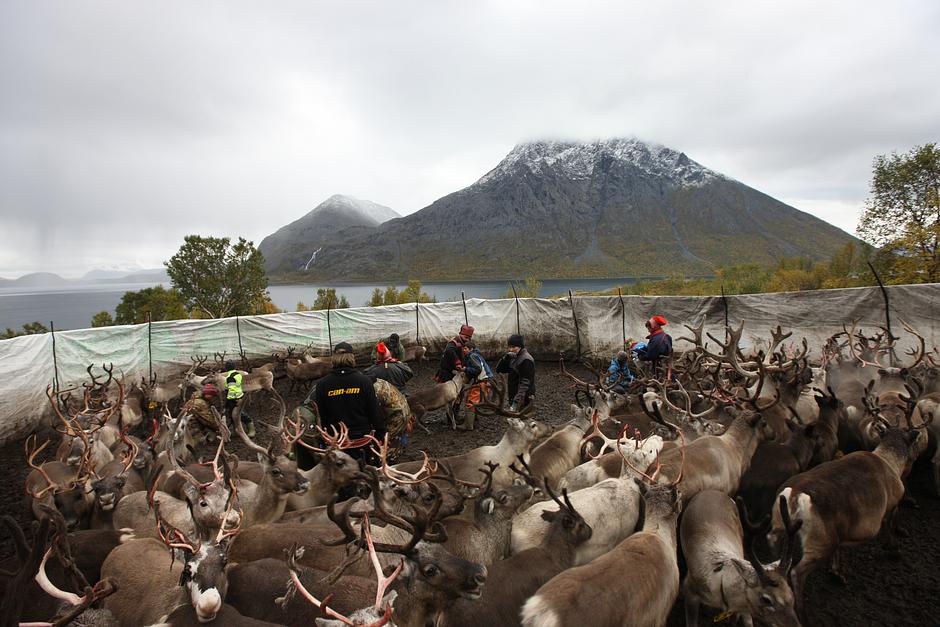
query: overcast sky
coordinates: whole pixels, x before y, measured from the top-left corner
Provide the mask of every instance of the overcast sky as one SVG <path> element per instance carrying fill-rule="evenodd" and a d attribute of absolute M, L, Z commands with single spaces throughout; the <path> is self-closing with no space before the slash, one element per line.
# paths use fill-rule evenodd
<path fill-rule="evenodd" d="M 304 214 L 335 192 L 370 199 L 406 215 L 476 181 L 520 141 L 549 138 L 582 139 L 634 136 L 686 152 L 694 160 L 852 232 L 869 186 L 872 157 L 940 139 L 940 3 L 935 1 L 875 3 L 802 1 L 756 2 L 492 1 L 174 2 L 0 1 L 0 276 L 13 277 L 28 271 L 51 271 L 74 276 L 94 267 L 157 267 L 177 250 L 185 234 L 244 236 L 255 241 Z"/>

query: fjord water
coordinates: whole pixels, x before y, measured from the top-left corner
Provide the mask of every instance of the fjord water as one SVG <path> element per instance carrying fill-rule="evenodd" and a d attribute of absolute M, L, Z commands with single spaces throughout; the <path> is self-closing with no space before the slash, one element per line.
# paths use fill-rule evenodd
<path fill-rule="evenodd" d="M 92 317 L 100 311 L 107 311 L 114 315 L 115 308 L 126 291 L 135 291 L 156 285 L 155 283 L 103 284 L 75 284 L 46 288 L 0 288 L 0 331 L 6 328 L 19 329 L 26 324 L 37 320 L 47 326 L 53 321 L 57 330 L 89 328 Z M 275 305 L 285 311 L 296 311 L 298 301 L 312 306 L 318 287 L 334 287 L 338 294 L 346 297 L 351 307 L 363 306 L 368 302 L 375 287 L 384 290 L 388 285 L 360 284 L 332 284 L 328 285 L 291 284 L 269 286 L 268 290 Z M 421 289 L 440 302 L 460 300 L 462 291 L 466 298 L 503 298 L 509 289 L 509 281 L 468 281 L 464 282 L 437 282 L 424 284 Z M 564 295 L 569 291 L 600 291 L 635 282 L 636 278 L 611 278 L 607 279 L 553 279 L 544 281 L 540 294 L 546 297 Z M 398 284 L 397 289 L 405 288 L 405 284 Z"/>

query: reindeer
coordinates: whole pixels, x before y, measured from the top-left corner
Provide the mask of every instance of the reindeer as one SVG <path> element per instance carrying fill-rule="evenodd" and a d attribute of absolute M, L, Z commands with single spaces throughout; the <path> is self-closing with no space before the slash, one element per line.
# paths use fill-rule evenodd
<path fill-rule="evenodd" d="M 242 520 L 242 516 L 234 507 L 233 480 L 229 473 L 223 447 L 226 437 L 221 438 L 213 463 L 213 480 L 207 483 L 200 482 L 182 467 L 171 448 L 181 421 L 177 420 L 167 439 L 166 449 L 162 454 L 174 472 L 186 479 L 185 502 L 157 489 L 157 481 L 153 483 L 149 492 L 137 492 L 127 495 L 117 503 L 112 518 L 114 525 L 119 528 L 132 528 L 140 536 L 155 535 L 159 530 L 150 513 L 153 507 L 160 505 L 168 524 L 188 535 L 205 538 L 221 530 L 238 526 Z"/>
<path fill-rule="evenodd" d="M 138 450 L 137 446 L 133 441 L 128 441 L 129 446 L 123 460 L 115 460 L 109 463 L 94 473 L 95 477 L 88 482 L 94 492 L 95 498 L 91 519 L 91 528 L 112 528 L 112 515 L 115 507 L 125 494 L 146 490 L 143 480 L 131 467 L 137 456 Z M 126 439 L 126 433 L 121 435 Z"/>
<path fill-rule="evenodd" d="M 119 591 L 105 600 L 104 605 L 125 625 L 148 625 L 160 622 L 178 606 L 190 602 L 200 622 L 209 622 L 215 619 L 222 606 L 227 590 L 226 565 L 227 536 L 221 531 L 213 543 L 194 540 L 187 534 L 164 520 L 161 515 L 161 505 L 158 501 L 154 506 L 158 534 L 161 539 L 134 539 L 115 548 L 102 565 L 102 575 L 118 582 Z M 183 559 L 178 562 L 173 558 L 173 552 L 181 551 Z"/>
<path fill-rule="evenodd" d="M 763 419 L 760 413 L 747 410 L 740 412 L 721 436 L 704 436 L 682 447 L 666 450 L 661 453 L 659 460 L 663 467 L 661 479 L 674 480 L 682 476 L 681 488 L 684 499 L 690 499 L 701 490 L 714 489 L 731 495 L 737 491 L 741 478 L 748 468 L 759 442 L 775 437 L 774 431 Z"/>
<path fill-rule="evenodd" d="M 420 363 L 426 361 L 427 347 L 419 345 L 405 347 L 405 355 L 404 362 L 410 362 L 414 361 Z"/>
<path fill-rule="evenodd" d="M 290 388 L 289 393 L 293 392 L 295 386 L 299 383 L 303 386 L 328 374 L 332 367 L 332 363 L 328 360 L 319 360 L 310 363 L 296 359 L 287 359 L 285 362 L 285 370 L 290 382 Z"/>
<path fill-rule="evenodd" d="M 769 515 L 774 504 L 776 495 L 780 487 L 786 480 L 807 468 L 816 448 L 816 435 L 817 425 L 802 426 L 795 411 L 791 408 L 795 419 L 788 422 L 791 432 L 785 442 L 761 442 L 757 447 L 747 469 L 741 477 L 737 493 L 757 519 L 762 519 L 765 515 Z"/>
<path fill-rule="evenodd" d="M 543 486 L 546 493 L 558 506 L 558 511 L 543 510 L 541 515 L 549 524 L 549 528 L 540 545 L 517 553 L 510 557 L 488 565 L 487 577 L 488 585 L 484 587 L 483 595 L 478 601 L 457 600 L 445 611 L 443 627 L 455 627 L 461 625 L 520 625 L 520 611 L 526 600 L 555 575 L 573 566 L 576 548 L 591 538 L 592 528 L 578 513 L 568 497 L 567 490 L 562 491 L 563 502 L 553 493 L 547 481 Z"/>
<path fill-rule="evenodd" d="M 821 465 L 788 479 L 777 497 L 784 501 L 792 519 L 802 525 L 798 535 L 803 554 L 792 570 L 792 585 L 798 611 L 801 607 L 803 591 L 808 574 L 826 560 L 838 577 L 838 550 L 841 545 L 861 542 L 874 538 L 882 531 L 890 549 L 895 546 L 894 532 L 897 522 L 897 507 L 905 492 L 903 481 L 917 453 L 919 441 L 924 439 L 924 425 L 914 427 L 908 413 L 908 429 L 898 428 L 881 419 L 876 423 L 881 435 L 880 442 L 873 452 L 859 451 Z M 775 509 L 768 542 L 777 545 L 788 530 L 782 515 Z"/>
<path fill-rule="evenodd" d="M 744 557 L 742 524 L 734 503 L 728 495 L 714 490 L 705 490 L 695 495 L 683 512 L 680 528 L 681 545 L 688 569 L 683 585 L 683 594 L 687 627 L 698 626 L 700 604 L 740 615 L 745 625 L 752 625 L 755 618 L 762 624 L 785 626 L 799 626 L 799 621 L 794 610 L 793 594 L 787 580 L 795 549 L 794 542 L 800 523 L 790 524 L 785 505 L 781 512 L 787 531 L 786 540 L 779 565 L 775 568 L 765 567 L 754 554 L 749 561 Z"/>
<path fill-rule="evenodd" d="M 304 427 L 301 423 L 295 422 L 285 425 L 286 413 L 283 400 L 278 397 L 281 408 L 279 421 L 275 429 L 277 433 L 269 446 L 265 448 L 257 444 L 247 436 L 240 420 L 234 420 L 236 432 L 249 450 L 256 453 L 262 466 L 262 477 L 258 484 L 242 480 L 236 482 L 239 495 L 239 504 L 243 513 L 245 526 L 275 521 L 283 515 L 290 494 L 303 495 L 310 488 L 310 483 L 297 469 L 296 461 L 289 459 L 286 455 L 296 441 L 301 439 Z"/>
<path fill-rule="evenodd" d="M 413 392 L 408 398 L 408 403 L 414 417 L 422 427 L 427 429 L 422 420 L 427 412 L 443 408 L 445 409 L 446 416 L 453 429 L 456 430 L 456 420 L 454 405 L 469 382 L 466 374 L 460 371 L 449 381 Z"/>
<path fill-rule="evenodd" d="M 643 472 L 636 469 L 625 451 L 631 446 L 622 446 L 619 436 L 613 443 L 621 461 L 621 473 L 619 477 L 602 481 L 592 486 L 569 493 L 570 500 L 593 530 L 591 538 L 576 548 L 574 564 L 583 565 L 610 551 L 636 530 L 641 508 L 641 494 L 634 479 Z M 537 503 L 516 516 L 513 521 L 511 544 L 513 554 L 540 545 L 549 531 L 550 526 L 542 515 L 545 507 L 554 507 L 549 503 Z"/>
<path fill-rule="evenodd" d="M 512 483 L 513 475 L 509 468 L 519 454 L 528 454 L 532 446 L 552 433 L 553 427 L 529 417 L 534 408 L 531 404 L 516 412 L 505 409 L 498 403 L 482 402 L 474 407 L 478 415 L 490 416 L 501 415 L 507 418 L 508 428 L 499 442 L 495 445 L 479 447 L 460 455 L 442 458 L 438 461 L 444 463 L 451 469 L 457 479 L 472 482 L 477 478 L 479 468 L 490 462 L 500 465 L 494 474 L 493 482 L 494 488 L 501 488 Z M 412 472 L 420 468 L 421 462 L 404 462 L 394 466 L 396 470 Z"/>
<path fill-rule="evenodd" d="M 631 466 L 641 468 L 648 468 L 659 454 L 663 447 L 664 441 L 660 435 L 651 435 L 642 440 L 636 439 L 634 446 L 629 446 L 630 442 L 615 438 L 609 438 L 600 431 L 599 423 L 595 423 L 593 431 L 585 436 L 582 447 L 593 437 L 600 437 L 603 441 L 601 448 L 590 460 L 568 471 L 557 485 L 572 492 L 592 486 L 604 480 L 619 477 L 623 470 L 623 459 L 618 451 L 618 441 L 620 450 L 629 458 Z M 608 448 L 613 450 L 605 453 Z"/>
<path fill-rule="evenodd" d="M 521 616 L 524 627 L 553 627 L 588 623 L 595 627 L 629 625 L 657 627 L 664 624 L 679 592 L 679 573 L 676 557 L 676 522 L 681 509 L 681 498 L 674 486 L 638 482 L 645 505 L 645 517 L 638 525 L 642 530 L 628 537 L 610 551 L 587 564 L 570 568 L 558 574 L 541 587 L 523 606 Z"/>
<path fill-rule="evenodd" d="M 86 526 L 93 504 L 91 493 L 86 486 L 92 471 L 88 459 L 91 450 L 87 448 L 84 460 L 75 467 L 56 461 L 36 464 L 35 459 L 49 444 L 48 440 L 40 446 L 36 446 L 36 435 L 26 438 L 25 447 L 27 465 L 32 468 L 25 481 L 25 490 L 30 499 L 32 513 L 38 521 L 46 517 L 48 511 L 57 511 L 63 516 L 69 530 Z"/>
<path fill-rule="evenodd" d="M 331 435 L 317 425 L 316 427 L 321 439 L 327 444 L 327 448 L 319 448 L 309 444 L 301 437 L 296 443 L 321 455 L 320 461 L 312 469 L 298 471 L 309 484 L 309 488 L 305 494 L 289 494 L 285 511 L 294 511 L 328 504 L 338 489 L 350 484 L 356 479 L 360 470 L 358 462 L 343 450 L 361 447 L 372 439 L 366 438 L 355 440 L 349 440 L 348 427 L 341 422 L 339 431 L 334 427 Z"/>

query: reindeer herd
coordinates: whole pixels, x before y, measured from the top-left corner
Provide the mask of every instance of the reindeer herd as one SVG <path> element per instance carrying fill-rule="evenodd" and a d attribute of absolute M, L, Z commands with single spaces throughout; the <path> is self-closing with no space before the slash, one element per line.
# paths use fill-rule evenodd
<path fill-rule="evenodd" d="M 807 341 L 796 343 L 778 326 L 754 353 L 740 349 L 743 327 L 727 328 L 724 340 L 703 333 L 704 322 L 683 339 L 692 346 L 673 360 L 670 377 L 638 377 L 622 395 L 604 377 L 585 382 L 560 365 L 574 390 L 570 421 L 556 428 L 535 417 L 533 405 L 514 412 L 504 408 L 504 386 L 496 381 L 496 398 L 476 405 L 476 413 L 505 427 L 500 441 L 458 455 L 391 464 L 387 439 L 351 439 L 346 429 L 328 432 L 289 411 L 273 385 L 276 368 L 283 367 L 292 384 L 306 384 L 327 372 L 329 361 L 292 356 L 245 373 L 244 390 L 268 390 L 278 404 L 277 417 L 265 437 L 249 438 L 238 419 L 231 426 L 213 409 L 217 429 L 208 435 L 176 400 L 190 387 L 221 376 L 205 370 L 206 358 L 194 358 L 192 368 L 169 381 L 129 386 L 108 367 L 75 389 L 48 393 L 60 439 L 57 448 L 33 435 L 25 441 L 26 499 L 35 521 L 30 539 L 9 515 L 3 518 L 17 553 L 0 566 L 3 595 L 0 627 L 19 624 L 196 625 L 500 626 L 663 625 L 681 592 L 687 624 L 698 625 L 704 610 L 748 624 L 799 625 L 805 617 L 807 576 L 820 567 L 839 573 L 839 548 L 881 537 L 886 554 L 897 550 L 899 507 L 906 496 L 904 480 L 916 459 L 926 456 L 940 497 L 940 455 L 934 418 L 940 398 L 940 353 L 910 326 L 904 329 L 916 348 L 898 355 L 898 338 L 883 328 L 870 336 L 853 325 L 830 337 L 811 366 Z M 451 387 L 415 395 L 414 413 L 450 408 L 467 383 L 459 379 Z M 291 452 L 305 446 L 320 459 L 311 470 L 299 470 Z M 369 446 L 374 464 L 359 463 L 348 451 Z"/>

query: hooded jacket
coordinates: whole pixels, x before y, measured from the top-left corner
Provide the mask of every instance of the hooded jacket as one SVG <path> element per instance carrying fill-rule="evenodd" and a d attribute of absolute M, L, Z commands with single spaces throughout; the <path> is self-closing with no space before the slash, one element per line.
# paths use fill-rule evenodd
<path fill-rule="evenodd" d="M 372 381 L 369 377 L 348 366 L 335 367 L 318 382 L 314 396 L 319 413 L 322 427 L 328 430 L 332 427 L 339 428 L 340 423 L 347 424 L 350 438 L 360 438 L 375 430 L 375 436 L 380 439 L 384 437 L 386 430 L 385 417 L 378 404 Z"/>
<path fill-rule="evenodd" d="M 502 373 L 508 373 L 508 392 L 511 405 L 517 409 L 524 407 L 535 392 L 535 370 L 534 359 L 526 348 L 521 348 L 517 354 L 508 353 L 501 358 L 496 367 L 496 371 Z"/>

